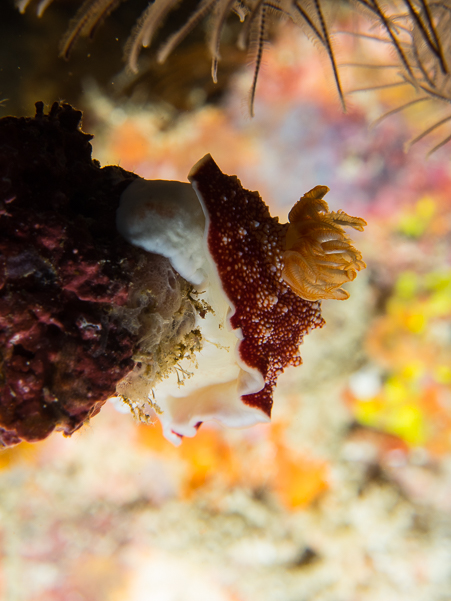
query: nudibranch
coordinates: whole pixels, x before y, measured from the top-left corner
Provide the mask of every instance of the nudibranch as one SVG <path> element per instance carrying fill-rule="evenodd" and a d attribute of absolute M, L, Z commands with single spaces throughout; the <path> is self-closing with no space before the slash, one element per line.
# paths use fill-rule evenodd
<path fill-rule="evenodd" d="M 223 174 L 209 154 L 192 168 L 188 176 L 190 183 L 136 179 L 123 191 L 117 214 L 117 229 L 127 241 L 170 262 L 166 267 L 185 280 L 188 287 L 184 302 L 175 308 L 172 318 L 158 321 L 158 338 L 136 357 L 136 368 L 117 386 L 118 395 L 140 414 L 155 413 L 161 421 L 165 436 L 177 446 L 183 436 L 194 436 L 201 422 L 214 419 L 230 427 L 243 427 L 270 420 L 275 381 L 287 366 L 302 364 L 299 348 L 305 335 L 324 324 L 321 314 L 321 300 L 328 298 L 345 299 L 349 295 L 339 287 L 366 266 L 343 229 L 348 226 L 361 230 L 365 224 L 363 219 L 351 217 L 342 212 L 330 212 L 323 198 L 328 189 L 319 185 L 304 196 L 291 210 L 288 224 L 279 224 L 257 192 L 245 191 L 237 177 Z M 173 361 L 164 360 L 160 366 L 154 357 L 162 356 L 160 347 L 169 337 L 177 351 Z M 147 333 L 141 330 L 141 340 L 146 341 Z"/>

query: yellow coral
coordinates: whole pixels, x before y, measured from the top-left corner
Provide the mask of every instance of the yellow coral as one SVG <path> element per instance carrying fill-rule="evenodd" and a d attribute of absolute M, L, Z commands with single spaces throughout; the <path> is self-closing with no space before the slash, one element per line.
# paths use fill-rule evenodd
<path fill-rule="evenodd" d="M 286 234 L 283 277 L 295 293 L 306 300 L 315 301 L 322 299 L 334 299 L 343 300 L 349 298 L 349 293 L 339 286 L 354 279 L 358 271 L 366 267 L 360 252 L 352 246 L 352 241 L 346 234 L 343 227 L 351 227 L 362 232 L 366 223 L 362 218 L 352 217 L 341 211 L 329 213 L 329 206 L 322 198 L 330 190 L 325 186 L 316 186 L 299 200 L 294 206 L 289 215 L 290 223 Z"/>

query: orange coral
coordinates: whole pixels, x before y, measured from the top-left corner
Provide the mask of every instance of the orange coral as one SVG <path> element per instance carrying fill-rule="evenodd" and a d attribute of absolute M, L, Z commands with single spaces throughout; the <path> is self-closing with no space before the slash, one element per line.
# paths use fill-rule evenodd
<path fill-rule="evenodd" d="M 283 278 L 297 295 L 306 300 L 313 301 L 324 299 L 346 300 L 350 294 L 339 286 L 355 279 L 357 272 L 366 267 L 360 252 L 352 246 L 352 241 L 346 234 L 343 227 L 351 227 L 362 232 L 366 223 L 362 218 L 352 217 L 341 211 L 329 213 L 329 206 L 322 198 L 330 190 L 325 186 L 316 186 L 298 201 L 289 214 L 290 224 L 287 231 L 285 245 Z"/>

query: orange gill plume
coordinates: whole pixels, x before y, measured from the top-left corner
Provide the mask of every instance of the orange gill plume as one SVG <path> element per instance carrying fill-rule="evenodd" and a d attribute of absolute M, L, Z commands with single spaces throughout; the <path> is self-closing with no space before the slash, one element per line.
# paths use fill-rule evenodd
<path fill-rule="evenodd" d="M 351 227 L 362 232 L 366 223 L 364 219 L 350 216 L 342 211 L 330 212 L 328 205 L 323 198 L 330 189 L 325 186 L 316 186 L 299 200 L 289 213 L 289 223 L 285 242 L 283 278 L 297 295 L 306 300 L 313 301 L 324 299 L 346 300 L 350 294 L 339 286 L 354 279 L 359 271 L 366 267 L 360 252 L 352 246 L 352 241 L 345 232 L 344 227 Z"/>

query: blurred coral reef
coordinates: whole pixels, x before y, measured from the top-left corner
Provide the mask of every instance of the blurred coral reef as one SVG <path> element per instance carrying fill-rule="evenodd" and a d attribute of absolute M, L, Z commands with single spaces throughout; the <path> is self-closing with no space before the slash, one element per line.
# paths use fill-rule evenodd
<path fill-rule="evenodd" d="M 91 82 L 83 99 L 90 130 L 94 131 L 93 154 L 104 164 L 117 164 L 146 178 L 185 179 L 193 163 L 209 151 L 227 173 L 237 173 L 246 188 L 257 189 L 282 221 L 295 200 L 318 183 L 330 187 L 329 205 L 363 217 L 370 223 L 364 235 L 355 234 L 368 270 L 348 288 L 352 296 L 344 303 L 322 303 L 327 327 L 310 335 L 301 349 L 304 364 L 281 377 L 275 396 L 273 423 L 238 432 L 204 426 L 178 450 L 165 441 L 158 426 L 139 425 L 107 405 L 93 423 L 67 439 L 57 436 L 34 445 L 23 444 L 0 454 L 1 534 L 0 596 L 8 601 L 119 601 L 189 601 L 193 600 L 226 601 L 447 601 L 451 594 L 451 260 L 450 151 L 446 146 L 426 161 L 429 145 L 420 141 L 406 155 L 403 145 L 418 133 L 416 116 L 395 113 L 370 130 L 367 123 L 409 98 L 409 91 L 395 88 L 354 96 L 347 115 L 341 114 L 332 83 L 323 74 L 324 60 L 289 26 L 269 52 L 259 86 L 253 121 L 249 121 L 241 104 L 253 73 L 238 74 L 224 103 L 181 115 L 166 105 L 138 106 L 132 102 L 116 103 Z M 353 68 L 342 80 L 347 89 L 359 87 Z"/>

